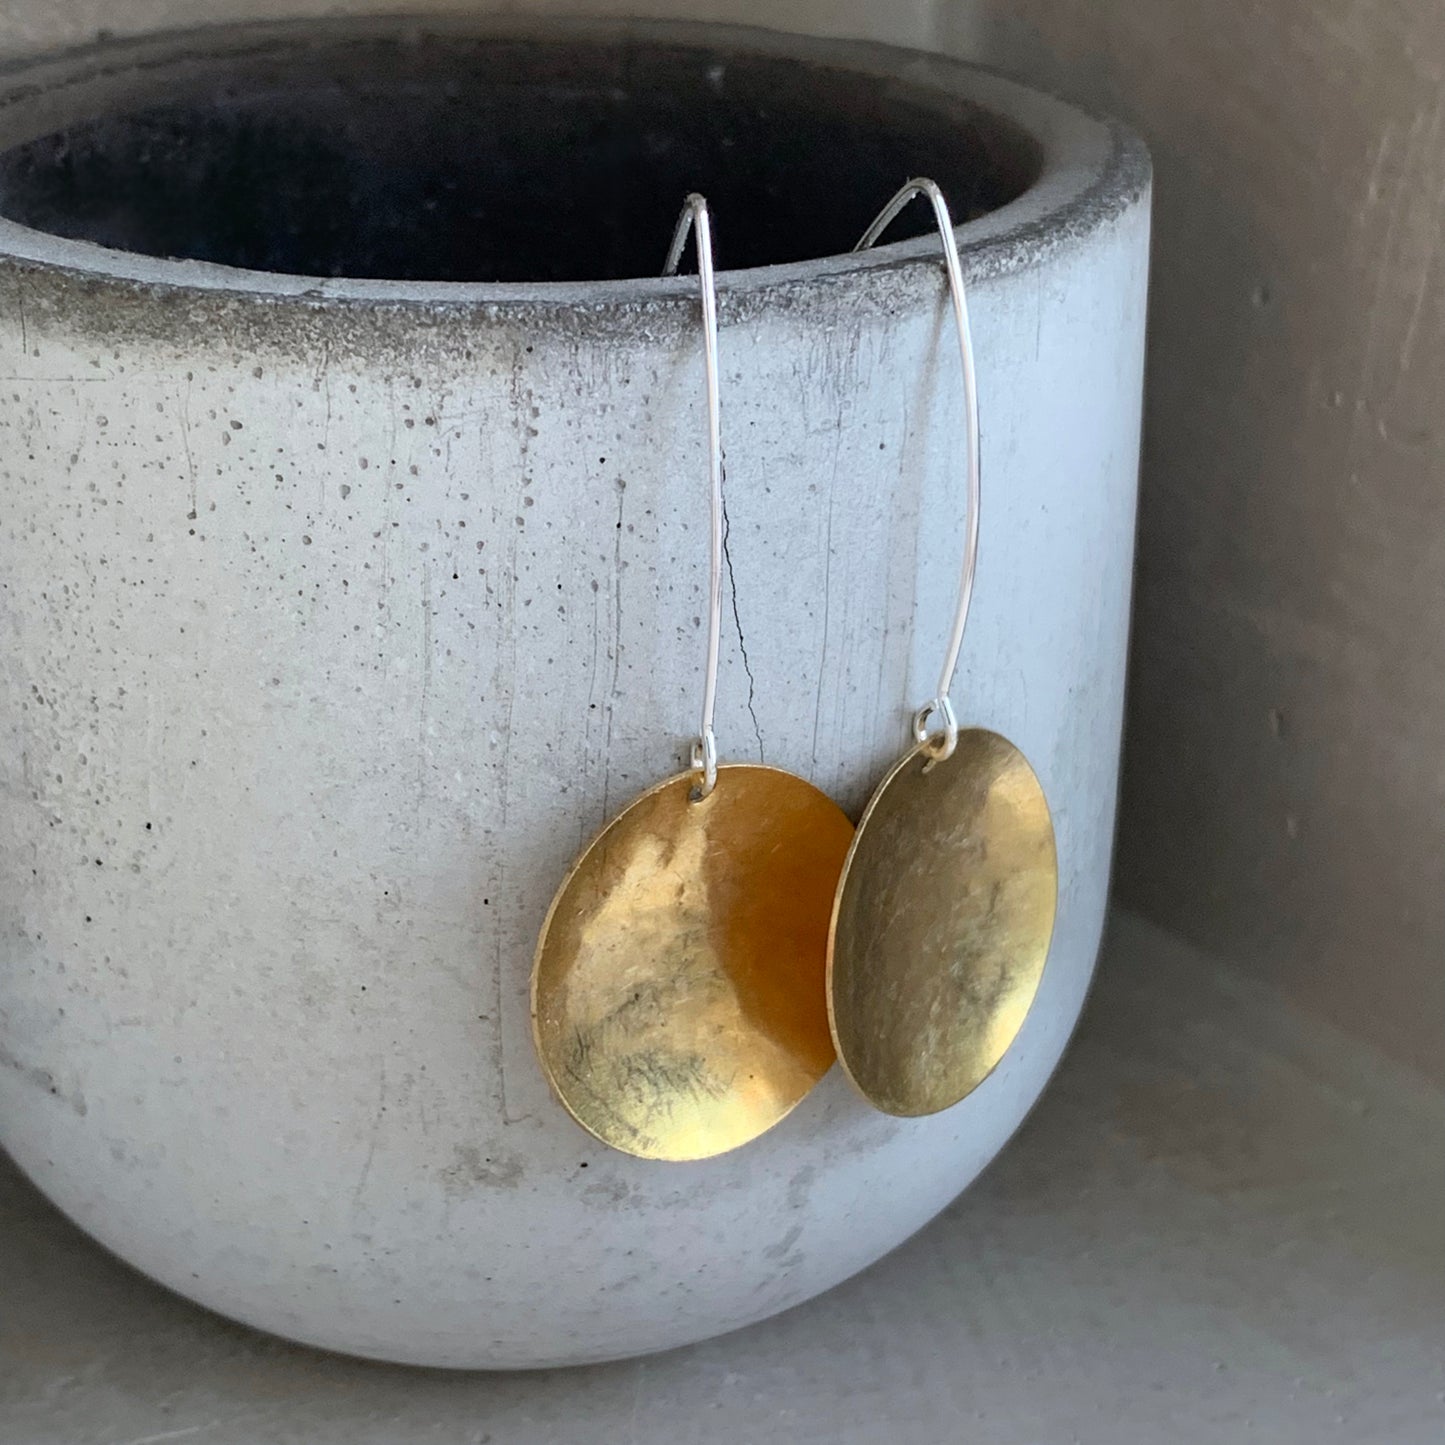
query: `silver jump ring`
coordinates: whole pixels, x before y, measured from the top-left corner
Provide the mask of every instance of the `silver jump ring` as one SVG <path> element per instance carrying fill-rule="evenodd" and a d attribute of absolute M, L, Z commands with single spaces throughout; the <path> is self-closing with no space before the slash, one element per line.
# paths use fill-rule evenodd
<path fill-rule="evenodd" d="M 958 741 L 959 728 L 951 701 L 947 696 L 940 696 L 927 703 L 914 714 L 913 729 L 915 741 L 920 745 L 927 745 L 930 756 L 934 761 L 945 761 L 953 755 Z M 941 731 L 931 732 L 929 724 L 936 715 L 943 725 Z"/>
<path fill-rule="evenodd" d="M 698 773 L 699 779 L 691 795 L 693 801 L 701 801 L 710 795 L 716 786 L 718 765 L 716 742 L 712 730 L 708 729 L 701 737 L 693 742 L 691 752 L 691 764 L 694 771 Z"/>

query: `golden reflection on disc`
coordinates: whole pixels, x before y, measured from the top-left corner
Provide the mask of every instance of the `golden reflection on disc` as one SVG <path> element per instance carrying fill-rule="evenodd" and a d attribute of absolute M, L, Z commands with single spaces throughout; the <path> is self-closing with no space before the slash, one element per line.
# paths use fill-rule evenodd
<path fill-rule="evenodd" d="M 714 792 L 700 802 L 690 801 L 696 774 L 675 776 L 638 798 L 590 844 L 561 885 L 541 932 L 532 979 L 533 1034 L 544 1070 L 563 1105 L 583 1127 L 612 1147 L 643 1158 L 678 1161 L 707 1158 L 739 1147 L 779 1122 L 827 1072 L 834 1058 L 824 991 L 828 927 L 835 891 L 854 829 L 844 813 L 827 796 L 796 775 L 760 765 L 720 767 Z"/>
<path fill-rule="evenodd" d="M 988 730 L 966 729 L 948 760 L 933 762 L 926 743 L 907 754 L 881 783 L 861 819 L 838 890 L 830 936 L 827 981 L 829 1017 L 838 1056 L 850 1080 L 877 1109 L 898 1116 L 924 1116 L 952 1106 L 973 1090 L 997 1065 L 1019 1032 L 1036 995 L 1050 946 L 1057 903 L 1057 860 L 1052 822 L 1041 785 L 1021 751 Z"/>

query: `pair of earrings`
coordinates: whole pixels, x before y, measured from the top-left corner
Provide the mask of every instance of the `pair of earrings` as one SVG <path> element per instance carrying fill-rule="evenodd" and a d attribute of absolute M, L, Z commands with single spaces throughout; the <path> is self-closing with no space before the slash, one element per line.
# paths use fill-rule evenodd
<path fill-rule="evenodd" d="M 532 975 L 533 1035 L 547 1079 L 567 1111 L 598 1139 L 631 1155 L 658 1160 L 697 1160 L 726 1152 L 759 1136 L 793 1109 L 839 1058 L 851 1082 L 876 1108 L 899 1117 L 934 1113 L 961 1100 L 991 1072 L 1017 1035 L 1037 992 L 1053 931 L 1058 875 L 1052 822 L 1040 784 L 1021 752 L 993 731 L 959 728 L 949 696 L 972 596 L 979 537 L 980 458 L 975 369 L 962 273 L 946 202 L 934 182 L 918 178 L 899 190 L 854 248 L 870 248 L 912 198 L 929 199 L 941 234 L 963 369 L 966 418 L 967 529 L 959 599 L 935 698 L 913 715 L 913 745 L 881 781 L 857 826 L 813 784 L 778 768 L 719 763 L 713 728 L 720 637 L 723 529 L 717 307 L 708 208 L 700 195 L 687 198 L 663 271 L 674 275 L 690 232 L 695 236 L 701 294 L 707 400 L 711 530 L 707 651 L 701 719 L 689 770 L 652 787 L 611 821 L 576 861 L 556 894 L 541 932 Z"/>

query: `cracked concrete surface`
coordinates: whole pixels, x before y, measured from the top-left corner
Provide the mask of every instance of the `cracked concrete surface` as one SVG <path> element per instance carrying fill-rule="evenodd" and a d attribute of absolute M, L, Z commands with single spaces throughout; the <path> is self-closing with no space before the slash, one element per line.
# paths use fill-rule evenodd
<path fill-rule="evenodd" d="M 551 1099 L 532 1051 L 527 982 L 537 931 L 582 832 L 680 766 L 697 723 L 707 576 L 704 399 L 695 280 L 448 284 L 292 277 L 102 250 L 1 223 L 0 371 L 13 377 L 0 401 L 0 565 L 7 644 L 1 651 L 0 1039 L 88 1105 L 83 1116 L 15 1069 L 0 1069 L 0 1138 L 37 1184 L 108 1246 L 188 1296 L 296 1339 L 419 1363 L 526 1366 L 639 1353 L 742 1325 L 828 1288 L 913 1232 L 976 1175 L 1043 1089 L 1083 1000 L 1102 924 L 1112 834 L 1132 547 L 1148 223 L 1148 157 L 1131 137 L 985 74 L 907 55 L 809 44 L 793 78 L 855 71 L 868 94 L 965 93 L 986 107 L 1013 167 L 1025 190 L 960 231 L 987 397 L 985 543 L 958 695 L 969 719 L 1010 734 L 1050 789 L 1063 864 L 1058 933 L 1039 1001 L 1007 1062 L 962 1108 L 928 1121 L 882 1120 L 834 1076 L 746 1152 L 671 1170 L 605 1157 Z M 956 592 L 960 519 L 956 356 L 934 241 L 720 274 L 731 617 L 722 650 L 716 733 L 723 758 L 766 754 L 856 810 L 907 739 L 910 710 L 931 691 Z M 168 45 L 187 74 L 318 63 L 313 29 L 147 42 L 49 75 L 70 102 L 154 81 Z M 702 60 L 726 52 L 736 83 L 798 44 L 757 32 L 710 34 L 685 73 L 710 86 Z M 395 21 L 348 34 L 338 65 L 396 63 Z M 0 143 L 55 96 L 10 72 Z M 626 27 L 664 57 L 692 32 Z M 453 65 L 454 47 L 433 37 L 407 63 Z M 931 159 L 957 167 L 961 132 L 945 126 Z"/>

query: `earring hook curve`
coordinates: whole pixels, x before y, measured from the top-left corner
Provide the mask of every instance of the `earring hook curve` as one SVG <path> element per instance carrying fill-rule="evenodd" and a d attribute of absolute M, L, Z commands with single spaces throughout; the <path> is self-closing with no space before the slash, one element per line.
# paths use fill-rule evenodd
<path fill-rule="evenodd" d="M 927 741 L 929 721 L 935 717 L 942 721 L 943 731 L 936 736 L 932 754 L 936 761 L 946 760 L 956 748 L 958 727 L 949 696 L 959 657 L 973 593 L 977 567 L 981 489 L 981 454 L 975 360 L 965 286 L 950 212 L 939 185 L 924 176 L 910 179 L 889 201 L 853 248 L 856 253 L 870 248 L 911 201 L 922 196 L 930 202 L 941 239 L 962 364 L 966 430 L 966 525 L 963 563 L 953 626 L 934 698 L 915 713 L 912 726 L 918 743 Z"/>
<path fill-rule="evenodd" d="M 708 423 L 710 548 L 707 650 L 699 734 L 691 749 L 691 766 L 701 775 L 692 797 L 698 802 L 712 793 L 717 779 L 717 750 L 714 732 L 714 719 L 720 647 L 723 555 L 723 465 L 721 449 L 717 301 L 710 216 L 706 198 L 693 192 L 687 196 L 664 263 L 663 276 L 675 276 L 690 232 L 694 234 L 701 294 Z"/>

